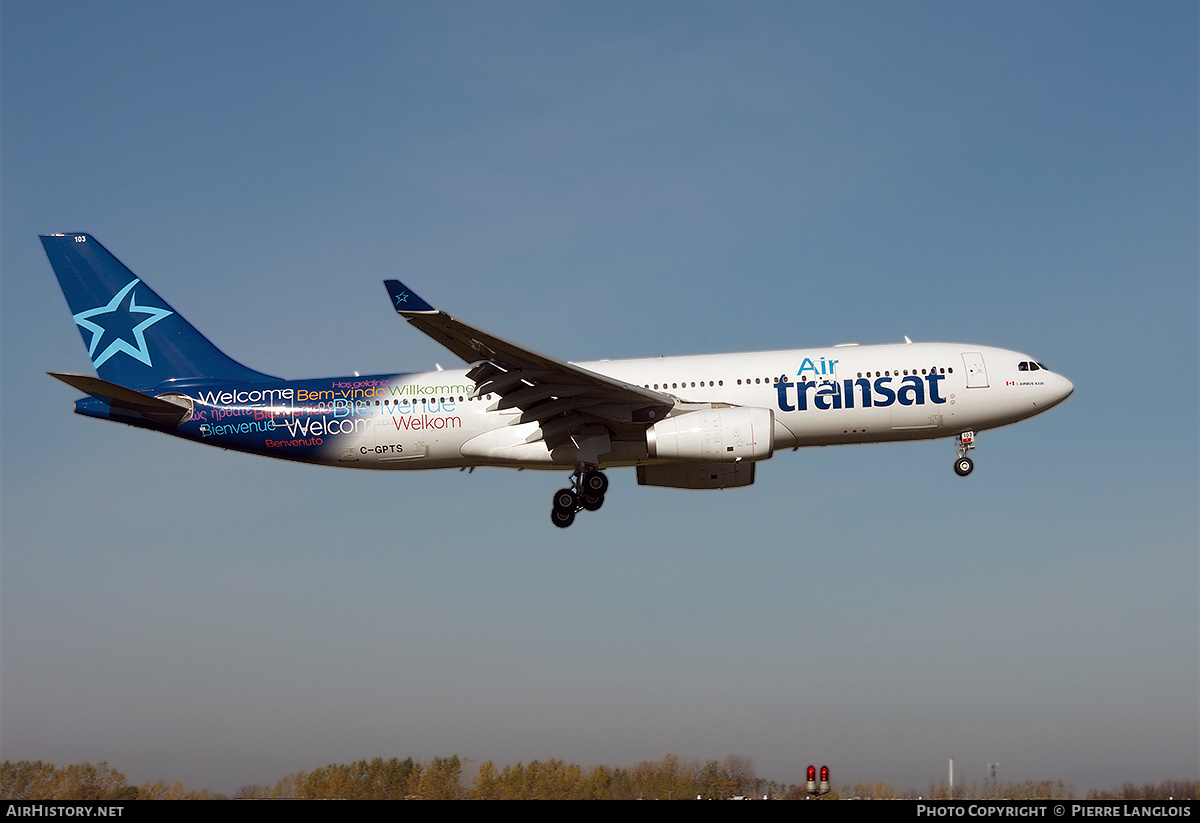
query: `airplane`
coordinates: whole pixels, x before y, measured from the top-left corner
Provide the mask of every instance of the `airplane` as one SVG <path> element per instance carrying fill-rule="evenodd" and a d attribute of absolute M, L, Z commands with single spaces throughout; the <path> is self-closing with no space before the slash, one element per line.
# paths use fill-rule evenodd
<path fill-rule="evenodd" d="M 74 404 L 77 414 L 125 423 L 214 446 L 305 463 L 378 470 L 497 467 L 572 471 L 570 486 L 555 492 L 550 519 L 557 527 L 570 527 L 579 512 L 600 509 L 609 484 L 603 469 L 635 466 L 639 485 L 693 489 L 720 489 L 752 485 L 757 463 L 786 448 L 955 437 L 958 454 L 953 470 L 964 477 L 972 473 L 976 432 L 1021 421 L 1059 404 L 1073 392 L 1073 383 L 1026 354 L 986 346 L 943 343 L 845 344 L 812 349 L 571 363 L 544 356 L 455 319 L 431 305 L 398 280 L 384 281 L 391 306 L 401 317 L 467 363 L 468 369 L 288 381 L 256 371 L 226 356 L 96 240 L 85 232 L 40 237 L 98 376 L 48 373 L 88 395 Z"/>

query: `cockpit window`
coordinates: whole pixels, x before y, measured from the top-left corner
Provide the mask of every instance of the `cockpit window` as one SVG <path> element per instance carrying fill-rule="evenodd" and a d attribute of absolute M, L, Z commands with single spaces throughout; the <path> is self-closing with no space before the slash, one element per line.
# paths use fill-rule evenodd
<path fill-rule="evenodd" d="M 1027 371 L 1048 370 L 1043 364 L 1032 361 L 1023 361 L 1018 364 L 1018 371 Z"/>
<path fill-rule="evenodd" d="M 1038 362 L 1036 365 L 1039 369 L 1046 370 L 1048 370 L 1048 366 L 1047 368 L 1043 363 Z"/>
<path fill-rule="evenodd" d="M 1018 364 L 1018 371 L 1029 371 L 1029 362 L 1023 361 Z"/>

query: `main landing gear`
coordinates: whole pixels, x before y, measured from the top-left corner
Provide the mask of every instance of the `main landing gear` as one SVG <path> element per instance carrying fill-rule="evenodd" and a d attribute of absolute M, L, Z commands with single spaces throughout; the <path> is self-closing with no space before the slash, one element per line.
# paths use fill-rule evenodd
<path fill-rule="evenodd" d="M 958 449 L 959 456 L 955 463 L 954 469 L 957 475 L 964 477 L 970 474 L 973 469 L 973 462 L 970 458 L 966 456 L 968 451 L 975 448 L 973 441 L 975 433 L 971 431 L 960 433 Z"/>
<path fill-rule="evenodd" d="M 573 523 L 577 512 L 581 509 L 592 511 L 598 510 L 602 505 L 608 486 L 608 478 L 594 467 L 581 464 L 572 476 L 572 488 L 562 489 L 554 494 L 551 519 L 555 526 L 566 528 Z"/>

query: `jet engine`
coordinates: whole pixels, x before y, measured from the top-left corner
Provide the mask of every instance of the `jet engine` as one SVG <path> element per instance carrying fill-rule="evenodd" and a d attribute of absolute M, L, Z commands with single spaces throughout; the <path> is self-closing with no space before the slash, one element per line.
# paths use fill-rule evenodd
<path fill-rule="evenodd" d="M 648 429 L 646 433 L 648 456 L 653 459 L 715 463 L 762 460 L 770 457 L 773 449 L 774 422 L 772 409 L 757 407 L 725 407 L 698 410 L 666 418 Z"/>

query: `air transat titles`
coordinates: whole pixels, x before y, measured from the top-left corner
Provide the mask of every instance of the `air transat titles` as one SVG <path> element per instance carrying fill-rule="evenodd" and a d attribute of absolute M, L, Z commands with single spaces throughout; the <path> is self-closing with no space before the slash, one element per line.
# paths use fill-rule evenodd
<path fill-rule="evenodd" d="M 783 378 L 776 385 L 778 408 L 783 412 L 817 410 L 885 407 L 898 403 L 905 406 L 944 403 L 948 401 L 939 394 L 939 381 L 945 379 L 945 375 L 937 374 L 877 377 L 873 380 L 868 377 L 842 380 L 830 379 L 818 381 L 804 379 L 802 371 L 796 383 Z M 893 380 L 901 380 L 897 385 Z"/>

